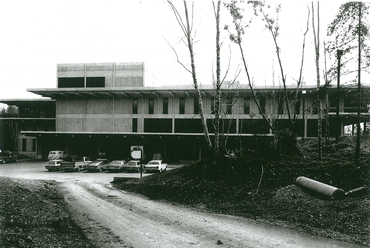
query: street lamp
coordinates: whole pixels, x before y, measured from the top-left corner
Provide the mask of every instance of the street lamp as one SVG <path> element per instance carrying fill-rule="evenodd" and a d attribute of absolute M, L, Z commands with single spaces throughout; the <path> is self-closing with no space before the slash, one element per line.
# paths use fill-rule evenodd
<path fill-rule="evenodd" d="M 343 54 L 343 50 L 337 50 L 337 54 L 338 66 L 337 70 L 338 74 L 337 75 L 337 101 L 336 118 L 337 125 L 336 136 L 336 144 L 338 144 L 339 137 L 341 132 L 340 131 L 341 127 L 339 117 L 340 97 L 339 99 L 340 92 L 339 94 L 340 80 L 340 63 L 341 57 Z"/>
<path fill-rule="evenodd" d="M 302 141 L 303 141 L 306 134 L 306 129 L 305 114 L 305 98 L 306 90 L 303 90 L 302 93 L 303 108 L 302 112 L 303 126 L 303 132 Z"/>

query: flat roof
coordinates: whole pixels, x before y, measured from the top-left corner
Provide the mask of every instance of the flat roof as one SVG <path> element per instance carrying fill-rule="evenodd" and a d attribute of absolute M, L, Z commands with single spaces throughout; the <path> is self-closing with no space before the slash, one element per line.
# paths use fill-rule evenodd
<path fill-rule="evenodd" d="M 166 97 L 183 97 L 181 96 L 195 97 L 196 95 L 195 89 L 190 84 L 185 86 L 177 86 L 155 87 L 119 87 L 85 88 L 29 88 L 27 91 L 46 97 L 54 98 L 58 97 L 71 97 L 75 98 L 82 97 L 159 97 L 157 96 Z M 237 93 L 237 92 L 250 94 L 251 91 L 248 85 L 243 84 L 229 88 L 225 87 L 221 90 L 232 93 Z M 215 91 L 212 85 L 202 85 L 200 89 L 203 95 L 214 95 Z M 276 90 L 283 91 L 283 88 L 279 87 L 272 87 L 268 88 L 261 86 L 263 87 L 253 87 L 258 92 L 267 92 Z M 299 91 L 309 91 L 306 93 L 309 93 L 317 90 L 315 86 L 306 86 L 299 89 Z M 286 88 L 290 91 L 296 90 L 296 87 L 291 86 Z"/>
<path fill-rule="evenodd" d="M 14 99 L 0 99 L 0 103 L 9 104 L 13 104 L 25 102 L 29 103 L 36 102 L 40 103 L 47 102 L 55 102 L 55 100 L 54 99 L 46 98 L 32 98 L 34 99 L 26 98 L 22 99 L 22 98 L 17 99 L 13 98 Z"/>

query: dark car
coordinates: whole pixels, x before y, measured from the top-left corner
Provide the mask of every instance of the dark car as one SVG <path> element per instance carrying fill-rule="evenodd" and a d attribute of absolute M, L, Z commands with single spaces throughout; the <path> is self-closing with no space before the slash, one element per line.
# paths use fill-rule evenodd
<path fill-rule="evenodd" d="M 4 152 L 0 152 L 0 163 L 4 163 L 3 164 L 11 162 L 18 162 L 17 158 L 12 152 L 8 151 L 2 151 Z"/>

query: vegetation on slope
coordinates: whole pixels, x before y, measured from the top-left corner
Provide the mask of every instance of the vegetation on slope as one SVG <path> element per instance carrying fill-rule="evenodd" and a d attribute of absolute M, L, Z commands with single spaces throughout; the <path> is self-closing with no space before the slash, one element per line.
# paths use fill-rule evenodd
<path fill-rule="evenodd" d="M 354 142 L 349 138 L 343 138 L 338 145 L 332 145 L 330 150 L 325 151 L 322 161 L 317 159 L 317 142 L 311 140 L 299 141 L 299 151 L 296 155 L 280 156 L 274 154 L 268 155 L 253 151 L 245 152 L 242 158 L 234 159 L 224 157 L 217 168 L 206 160 L 184 166 L 184 167 L 161 174 L 145 177 L 139 180 L 132 179 L 125 182 L 116 183 L 115 186 L 121 189 L 142 194 L 152 199 L 164 200 L 212 212 L 242 216 L 307 231 L 311 233 L 366 245 L 370 245 L 370 231 L 369 222 L 370 196 L 366 194 L 353 195 L 344 199 L 335 201 L 318 198 L 305 192 L 293 184 L 298 176 L 305 176 L 329 184 L 347 191 L 363 186 L 369 186 L 369 172 L 370 160 L 369 153 L 370 141 L 369 137 L 364 137 L 362 156 L 359 162 L 354 162 L 353 155 L 353 148 Z"/>

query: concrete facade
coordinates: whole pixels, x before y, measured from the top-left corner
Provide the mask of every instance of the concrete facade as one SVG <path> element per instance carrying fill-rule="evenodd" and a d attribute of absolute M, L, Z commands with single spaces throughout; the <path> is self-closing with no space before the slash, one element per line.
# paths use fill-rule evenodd
<path fill-rule="evenodd" d="M 37 138 L 43 145 L 42 156 L 49 150 L 56 149 L 66 150 L 69 154 L 88 155 L 93 156 L 101 151 L 111 153 L 113 158 L 129 156 L 130 145 L 144 145 L 148 159 L 155 153 L 161 153 L 174 160 L 198 159 L 205 146 L 195 91 L 191 86 L 144 87 L 144 63 L 98 63 L 96 64 L 67 64 L 57 65 L 57 88 L 35 89 L 28 89 L 28 91 L 55 100 L 55 131 L 24 131 L 23 135 Z M 298 137 L 316 137 L 318 120 L 317 107 L 317 87 L 288 88 L 289 112 L 283 100 L 284 89 L 260 87 L 256 89 L 258 101 L 264 114 L 280 128 L 286 128 L 289 124 L 288 111 L 296 123 L 295 128 Z M 233 87 L 223 87 L 221 113 L 222 119 L 222 132 L 229 134 L 228 144 L 230 149 L 235 149 L 241 145 L 248 145 L 249 140 L 263 137 L 268 140 L 273 137 L 272 131 L 264 120 L 252 96 L 252 92 L 247 85 L 238 85 Z M 351 92 L 342 88 L 339 99 L 341 134 L 343 134 L 343 126 L 354 123 L 356 116 L 354 103 L 349 101 Z M 207 125 L 212 135 L 213 131 L 214 88 L 210 85 L 201 88 Z M 332 137 L 337 131 L 335 113 L 336 92 L 329 88 L 329 132 Z M 369 115 L 364 113 L 364 121 L 368 121 Z M 320 109 L 326 109 L 324 100 Z M 366 103 L 363 112 L 368 112 Z M 292 100 L 297 93 L 297 101 Z M 327 127 L 324 120 L 323 127 Z"/>

